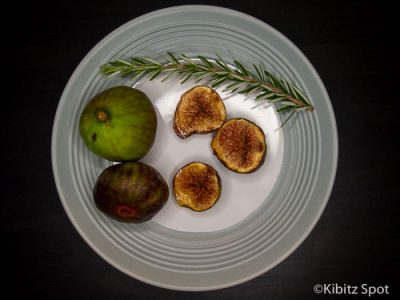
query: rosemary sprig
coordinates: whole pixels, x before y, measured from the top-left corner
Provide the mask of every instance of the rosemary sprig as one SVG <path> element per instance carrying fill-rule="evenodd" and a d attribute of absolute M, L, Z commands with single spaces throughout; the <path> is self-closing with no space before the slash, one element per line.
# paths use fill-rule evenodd
<path fill-rule="evenodd" d="M 117 75 L 124 77 L 129 76 L 134 80 L 145 75 L 150 81 L 163 74 L 162 82 L 173 76 L 178 76 L 182 84 L 191 78 L 197 83 L 201 81 L 206 81 L 214 88 L 224 83 L 228 83 L 223 92 L 233 93 L 237 92 L 245 95 L 254 94 L 256 100 L 262 100 L 272 103 L 276 106 L 277 112 L 285 112 L 289 113 L 287 118 L 280 126 L 284 126 L 287 122 L 296 112 L 306 110 L 311 112 L 314 108 L 311 102 L 297 86 L 281 77 L 279 77 L 266 70 L 260 65 L 254 64 L 252 70 L 245 67 L 238 61 L 233 61 L 233 64 L 229 64 L 223 59 L 218 54 L 216 58 L 210 59 L 199 55 L 194 58 L 190 58 L 184 54 L 176 55 L 168 52 L 168 56 L 164 60 L 160 61 L 147 57 L 132 57 L 127 60 L 117 59 L 101 66 L 101 73 L 110 77 Z"/>

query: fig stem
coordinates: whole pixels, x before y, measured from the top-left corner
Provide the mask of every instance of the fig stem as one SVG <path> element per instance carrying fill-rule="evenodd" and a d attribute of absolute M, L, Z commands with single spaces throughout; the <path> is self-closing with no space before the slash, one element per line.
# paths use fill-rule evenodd
<path fill-rule="evenodd" d="M 101 109 L 96 111 L 96 119 L 101 122 L 106 122 L 109 118 L 108 113 L 104 110 Z"/>

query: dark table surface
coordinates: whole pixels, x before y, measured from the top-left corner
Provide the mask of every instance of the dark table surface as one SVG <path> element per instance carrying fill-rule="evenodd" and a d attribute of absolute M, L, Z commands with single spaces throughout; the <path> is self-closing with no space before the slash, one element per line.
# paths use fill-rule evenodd
<path fill-rule="evenodd" d="M 53 119 L 60 96 L 72 72 L 87 52 L 103 37 L 120 25 L 138 16 L 156 9 L 179 4 L 214 4 L 239 10 L 262 20 L 279 30 L 296 44 L 310 60 L 320 75 L 330 95 L 337 119 L 340 151 L 337 176 L 330 200 L 323 215 L 314 230 L 299 248 L 283 262 L 267 273 L 241 285 L 221 290 L 189 294 L 194 299 L 308 299 L 329 297 L 314 294 L 313 287 L 316 283 L 358 285 L 365 283 L 373 286 L 388 285 L 390 295 L 371 297 L 382 299 L 399 294 L 398 279 L 395 275 L 399 265 L 399 199 L 397 190 L 399 183 L 399 152 L 394 144 L 399 136 L 397 129 L 399 90 L 399 78 L 395 65 L 399 55 L 397 21 L 394 7 L 381 1 L 369 4 L 365 1 L 250 1 L 109 1 L 63 1 L 50 3 L 38 2 L 27 4 L 16 2 L 3 9 L 2 47 L 3 85 L 1 120 L 2 154 L 0 158 L 3 169 L 1 173 L 1 237 L 3 292 L 9 291 L 12 299 L 22 293 L 38 299 L 83 299 L 159 299 L 187 299 L 188 294 L 154 287 L 131 278 L 111 266 L 91 250 L 71 224 L 60 202 L 52 176 L 50 146 Z"/>

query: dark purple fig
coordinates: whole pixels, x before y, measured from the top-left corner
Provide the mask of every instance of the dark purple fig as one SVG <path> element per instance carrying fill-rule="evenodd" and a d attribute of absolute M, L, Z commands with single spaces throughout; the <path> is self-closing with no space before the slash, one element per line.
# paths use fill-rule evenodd
<path fill-rule="evenodd" d="M 144 222 L 150 219 L 163 207 L 167 200 L 169 195 L 168 185 L 158 171 L 152 167 L 142 162 L 127 162 L 113 165 L 107 168 L 101 173 L 96 182 L 94 189 L 94 201 L 98 209 L 107 215 L 117 220 L 125 222 L 136 223 Z"/>

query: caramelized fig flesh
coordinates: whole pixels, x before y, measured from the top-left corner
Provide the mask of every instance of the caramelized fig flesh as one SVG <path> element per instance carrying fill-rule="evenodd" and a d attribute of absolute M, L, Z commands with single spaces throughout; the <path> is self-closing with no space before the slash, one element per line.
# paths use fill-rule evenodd
<path fill-rule="evenodd" d="M 173 184 L 173 187 L 177 203 L 181 206 L 186 207 L 198 212 L 206 210 L 212 207 L 218 200 L 221 194 L 221 181 L 219 176 L 215 169 L 209 165 L 199 162 L 193 162 L 186 165 L 179 170 L 175 176 Z"/>
<path fill-rule="evenodd" d="M 207 133 L 219 128 L 222 125 L 226 118 L 226 111 L 224 103 L 217 92 L 213 89 L 207 86 L 200 85 L 194 87 L 183 94 L 177 106 L 175 113 L 173 126 L 174 130 L 179 137 L 183 139 L 194 133 Z"/>
<path fill-rule="evenodd" d="M 221 126 L 214 136 L 211 143 L 211 147 L 214 153 L 223 164 L 232 171 L 239 173 L 250 173 L 256 171 L 261 166 L 264 161 L 266 153 L 266 142 L 263 130 L 251 121 L 244 119 L 236 118 L 238 119 L 230 119 Z"/>

